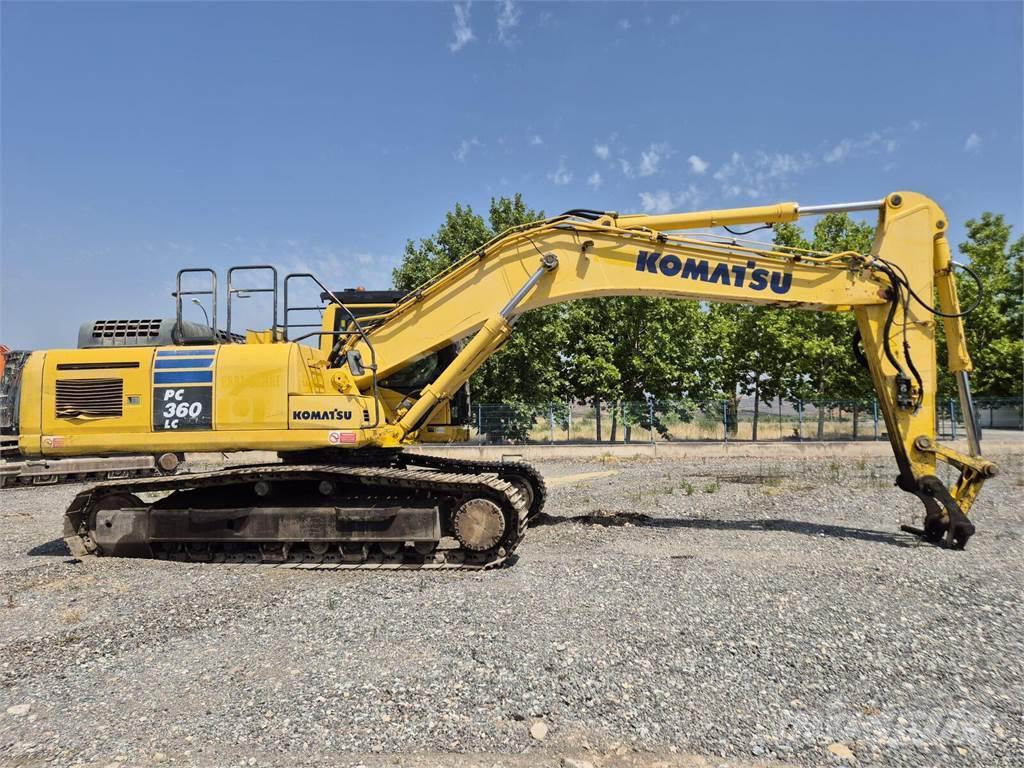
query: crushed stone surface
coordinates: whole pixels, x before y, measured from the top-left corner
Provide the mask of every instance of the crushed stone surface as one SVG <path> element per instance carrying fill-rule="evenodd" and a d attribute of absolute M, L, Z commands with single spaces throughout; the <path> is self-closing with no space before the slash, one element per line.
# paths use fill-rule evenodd
<path fill-rule="evenodd" d="M 547 461 L 537 465 L 554 482 L 542 522 L 530 530 L 512 567 L 486 573 L 293 571 L 272 568 L 71 557 L 60 538 L 63 510 L 82 485 L 0 490 L 0 765 L 419 766 L 592 766 L 1020 766 L 1024 761 L 1024 475 L 1020 453 L 993 456 L 1003 473 L 986 484 L 972 514 L 979 531 L 962 553 L 920 545 L 898 525 L 921 521 L 920 502 L 894 488 L 892 460 L 775 460 L 768 449 L 764 459 Z"/>

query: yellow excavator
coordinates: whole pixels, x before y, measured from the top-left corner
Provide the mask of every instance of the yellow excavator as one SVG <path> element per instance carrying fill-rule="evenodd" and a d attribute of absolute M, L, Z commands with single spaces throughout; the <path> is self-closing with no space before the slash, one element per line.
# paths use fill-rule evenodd
<path fill-rule="evenodd" d="M 962 549 L 976 528 L 967 516 L 985 479 L 997 473 L 996 465 L 982 458 L 969 385 L 970 362 L 958 301 L 943 209 L 920 193 L 895 192 L 880 200 L 808 207 L 792 203 L 714 211 L 642 215 L 579 209 L 509 230 L 407 295 L 331 291 L 310 273 L 290 274 L 283 279 L 283 317 L 278 321 L 278 277 L 273 266 L 234 267 L 227 274 L 226 330 L 218 330 L 216 273 L 190 268 L 178 273 L 176 325 L 183 328 L 182 302 L 202 294 L 213 300 L 213 318 L 203 332 L 178 333 L 174 345 L 34 352 L 22 370 L 18 417 L 19 450 L 27 456 L 153 454 L 172 467 L 185 451 L 274 451 L 279 462 L 101 483 L 78 494 L 66 512 L 64 535 L 73 554 L 152 557 L 205 562 L 256 562 L 308 568 L 486 568 L 508 563 L 546 497 L 542 476 L 527 463 L 468 461 L 417 455 L 401 450 L 416 443 L 456 441 L 468 437 L 465 385 L 473 373 L 508 339 L 520 314 L 545 305 L 588 297 L 632 295 L 769 305 L 807 311 L 852 311 L 856 317 L 858 355 L 870 373 L 898 466 L 897 485 L 924 502 L 924 527 L 908 529 L 931 543 Z M 788 222 L 804 217 L 844 211 L 876 211 L 878 232 L 870 253 L 826 253 L 772 245 L 713 231 L 734 225 Z M 945 322 L 949 367 L 958 384 L 968 443 L 967 455 L 939 443 L 936 434 L 936 319 Z M 268 331 L 232 333 L 232 298 L 260 291 L 272 294 L 273 318 Z M 301 284 L 319 289 L 323 305 L 297 306 L 293 299 Z M 936 474 L 939 461 L 960 471 L 950 488 Z M 238 288 L 242 275 L 266 277 L 259 288 Z M 297 321 L 313 309 L 323 315 L 317 324 Z M 206 287 L 187 291 L 182 280 Z"/>

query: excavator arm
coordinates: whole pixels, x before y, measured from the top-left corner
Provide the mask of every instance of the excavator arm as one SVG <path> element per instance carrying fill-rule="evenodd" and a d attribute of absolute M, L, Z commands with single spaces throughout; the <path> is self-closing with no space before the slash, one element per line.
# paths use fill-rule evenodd
<path fill-rule="evenodd" d="M 805 208 L 793 203 L 718 211 L 657 215 L 630 215 L 580 210 L 508 231 L 405 297 L 365 334 L 346 336 L 335 352 L 357 362 L 344 371 L 341 389 L 365 394 L 380 380 L 435 350 L 468 338 L 459 355 L 420 391 L 418 399 L 392 412 L 377 437 L 387 443 L 412 442 L 435 413 L 508 338 L 519 314 L 557 302 L 600 296 L 652 296 L 765 305 L 815 311 L 852 311 L 899 469 L 898 487 L 921 498 L 926 511 L 923 529 L 910 529 L 928 540 L 961 549 L 975 530 L 967 515 L 984 480 L 997 472 L 996 465 L 982 458 L 968 381 L 971 368 L 952 269 L 945 214 L 931 199 L 912 192 L 897 192 L 877 201 Z M 877 234 L 871 253 L 821 253 L 692 231 L 741 224 L 792 222 L 803 216 L 870 209 L 878 212 Z M 970 448 L 966 455 L 937 442 L 935 415 L 937 380 L 936 317 L 945 322 L 949 367 L 957 379 Z M 959 480 L 949 489 L 936 475 L 939 460 L 960 470 Z M 368 370 L 357 361 L 373 360 Z"/>

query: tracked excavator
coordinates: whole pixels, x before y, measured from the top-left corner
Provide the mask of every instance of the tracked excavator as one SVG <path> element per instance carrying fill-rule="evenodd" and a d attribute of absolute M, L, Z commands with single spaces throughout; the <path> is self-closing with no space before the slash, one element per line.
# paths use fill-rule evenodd
<path fill-rule="evenodd" d="M 587 297 L 632 295 L 768 305 L 802 311 L 851 311 L 856 319 L 855 347 L 873 382 L 899 472 L 895 484 L 924 503 L 923 527 L 907 529 L 929 542 L 955 549 L 964 547 L 976 529 L 967 515 L 985 480 L 998 472 L 982 455 L 968 378 L 971 367 L 958 300 L 944 212 L 934 201 L 913 192 L 895 192 L 880 200 L 808 207 L 793 202 L 727 210 L 644 215 L 581 209 L 509 230 L 404 296 L 332 291 L 307 272 L 283 278 L 283 316 L 278 321 L 278 272 L 267 266 L 234 267 L 227 274 L 226 331 L 217 331 L 217 274 L 199 267 L 178 272 L 176 321 L 182 323 L 182 301 L 201 293 L 214 302 L 209 334 L 191 334 L 174 345 L 139 348 L 56 350 L 32 353 L 21 372 L 19 450 L 29 456 L 260 450 L 276 452 L 280 461 L 102 483 L 77 494 L 66 513 L 64 535 L 74 555 L 150 557 L 206 562 L 250 562 L 302 568 L 482 569 L 508 564 L 545 500 L 545 482 L 528 463 L 467 461 L 417 455 L 402 449 L 420 443 L 455 441 L 468 437 L 465 385 L 473 373 L 508 339 L 519 316 L 536 307 Z M 823 253 L 747 240 L 717 228 L 784 222 L 845 210 L 877 213 L 877 235 L 870 253 Z M 948 365 L 958 384 L 968 441 L 967 454 L 939 443 L 936 433 L 936 322 L 945 323 Z M 256 291 L 272 294 L 271 328 L 240 337 L 232 332 L 232 298 Z M 302 306 L 293 299 L 302 284 L 320 293 L 323 304 Z M 936 473 L 940 461 L 960 472 L 951 488 Z M 239 280 L 260 280 L 258 288 L 239 288 Z M 182 279 L 209 286 L 187 291 Z M 306 323 L 312 310 L 323 319 Z"/>

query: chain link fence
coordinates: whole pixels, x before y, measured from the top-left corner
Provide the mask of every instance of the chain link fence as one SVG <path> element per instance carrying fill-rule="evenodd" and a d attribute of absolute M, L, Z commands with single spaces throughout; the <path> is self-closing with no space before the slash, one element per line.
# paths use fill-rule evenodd
<path fill-rule="evenodd" d="M 876 400 L 839 400 L 816 403 L 775 400 L 757 403 L 751 398 L 696 403 L 684 400 L 672 401 L 574 403 L 524 404 L 473 404 L 473 442 L 487 444 L 600 443 L 642 443 L 688 441 L 770 441 L 887 440 L 886 427 Z M 976 417 L 982 429 L 1024 430 L 1024 409 L 1020 398 L 978 398 L 975 403 Z M 959 401 L 942 399 L 937 406 L 937 432 L 941 438 L 952 439 L 965 435 Z"/>

